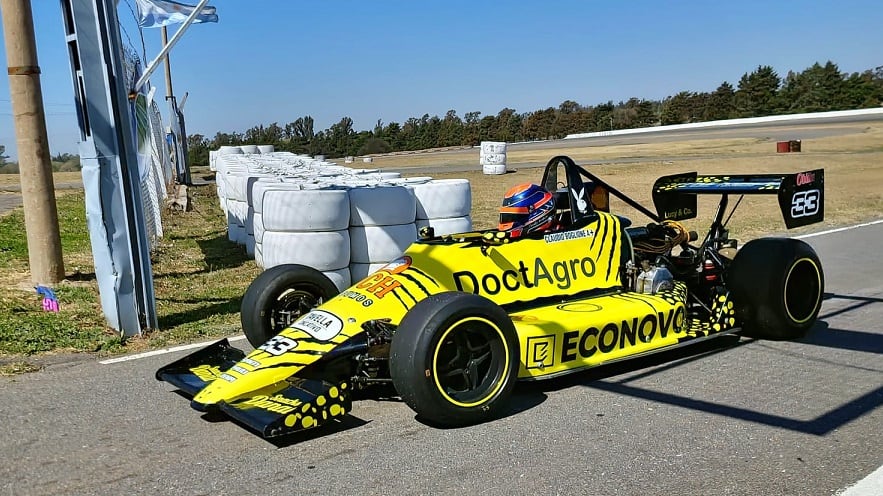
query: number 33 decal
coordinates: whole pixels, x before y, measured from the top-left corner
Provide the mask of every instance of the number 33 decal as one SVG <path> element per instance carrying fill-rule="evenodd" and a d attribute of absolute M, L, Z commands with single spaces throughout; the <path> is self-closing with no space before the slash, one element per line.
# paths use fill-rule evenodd
<path fill-rule="evenodd" d="M 293 349 L 297 346 L 297 342 L 289 338 L 280 335 L 274 337 L 257 349 L 267 352 L 272 355 L 277 356 L 281 355 L 284 353 Z"/>
<path fill-rule="evenodd" d="M 797 192 L 792 196 L 791 215 L 792 218 L 796 218 L 815 215 L 819 209 L 819 198 L 820 194 L 819 190 L 810 190 L 808 191 Z"/>

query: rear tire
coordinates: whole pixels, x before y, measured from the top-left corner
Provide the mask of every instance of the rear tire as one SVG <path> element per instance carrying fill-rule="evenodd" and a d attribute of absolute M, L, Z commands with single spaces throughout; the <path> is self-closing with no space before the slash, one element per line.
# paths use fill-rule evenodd
<path fill-rule="evenodd" d="M 292 264 L 274 266 L 261 273 L 249 286 L 244 295 L 241 307 L 241 322 L 243 330 L 250 344 L 257 348 L 286 328 L 298 318 L 310 310 L 337 295 L 339 291 L 333 282 L 321 272 L 308 266 Z"/>
<path fill-rule="evenodd" d="M 447 292 L 431 296 L 421 301 L 406 314 L 393 337 L 390 354 L 390 370 L 394 386 L 405 402 L 424 419 L 445 426 L 460 426 L 480 423 L 496 416 L 505 405 L 517 379 L 519 364 L 519 346 L 515 328 L 507 313 L 496 304 L 478 295 L 456 292 Z"/>
<path fill-rule="evenodd" d="M 732 293 L 737 319 L 741 321 L 744 335 L 767 339 L 794 339 L 804 336 L 816 321 L 821 306 L 824 289 L 824 275 L 821 263 L 815 251 L 805 242 L 789 238 L 763 238 L 748 242 L 737 253 L 727 272 L 727 286 Z"/>

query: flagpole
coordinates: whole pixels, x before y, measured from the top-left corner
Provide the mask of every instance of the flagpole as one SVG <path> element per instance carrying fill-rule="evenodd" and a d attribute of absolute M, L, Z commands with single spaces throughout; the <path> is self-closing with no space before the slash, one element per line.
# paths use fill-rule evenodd
<path fill-rule="evenodd" d="M 164 59 L 165 65 L 166 96 L 166 100 L 173 96 L 172 82 L 171 78 L 170 61 L 170 56 L 167 52 Z M 162 42 L 163 46 L 167 45 L 168 43 L 167 27 L 162 25 L 161 32 Z"/>
<path fill-rule="evenodd" d="M 173 47 L 184 33 L 189 25 L 194 21 L 203 8 L 208 2 L 208 0 L 200 0 L 198 4 L 172 37 L 170 41 L 163 48 L 154 60 L 146 67 L 144 72 L 135 85 L 135 87 L 129 91 L 136 92 L 146 83 L 150 76 L 156 68 L 160 60 L 164 58 L 172 47 Z"/>

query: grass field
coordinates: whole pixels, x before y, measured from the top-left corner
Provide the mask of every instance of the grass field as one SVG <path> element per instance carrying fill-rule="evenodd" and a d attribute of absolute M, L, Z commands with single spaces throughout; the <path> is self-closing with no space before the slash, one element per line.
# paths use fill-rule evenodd
<path fill-rule="evenodd" d="M 229 335 L 239 331 L 239 307 L 243 291 L 260 270 L 241 247 L 226 240 L 226 223 L 216 201 L 214 185 L 191 188 L 195 209 L 186 213 L 166 210 L 164 221 L 165 234 L 152 258 L 160 329 L 125 341 L 106 327 L 100 309 L 85 221 L 82 192 L 68 192 L 58 198 L 67 280 L 56 287 L 61 309 L 59 313 L 43 313 L 27 273 L 27 251 L 21 208 L 0 218 L 0 290 L 5 295 L 0 302 L 0 374 L 13 374 L 36 369 L 47 355 L 69 352 L 89 352 L 104 355 L 141 350 Z M 826 219 L 823 225 L 814 225 L 794 232 L 813 230 L 881 218 L 883 210 L 883 123 L 872 123 L 858 133 L 803 142 L 803 153 L 776 154 L 774 142 L 763 140 L 697 140 L 674 143 L 510 152 L 508 162 L 544 162 L 555 154 L 570 154 L 577 162 L 632 157 L 633 163 L 613 163 L 591 166 L 591 171 L 646 205 L 650 206 L 650 187 L 657 176 L 695 170 L 701 173 L 795 172 L 817 168 L 826 169 Z M 481 229 L 495 226 L 499 203 L 504 191 L 513 184 L 540 180 L 541 169 L 527 168 L 496 176 L 483 175 L 477 166 L 475 171 L 431 174 L 436 178 L 466 177 L 472 184 L 474 227 Z M 743 241 L 768 233 L 783 233 L 785 228 L 774 196 L 746 197 L 730 224 L 733 235 Z M 390 167 L 394 165 L 439 166 L 477 163 L 477 153 L 451 152 L 376 158 L 373 166 Z M 714 212 L 715 198 L 700 199 L 700 218 L 687 226 L 701 232 Z M 648 221 L 618 201 L 614 201 L 611 208 L 641 224 Z M 56 183 L 79 181 L 78 173 L 56 174 Z M 208 173 L 194 170 L 195 178 Z"/>

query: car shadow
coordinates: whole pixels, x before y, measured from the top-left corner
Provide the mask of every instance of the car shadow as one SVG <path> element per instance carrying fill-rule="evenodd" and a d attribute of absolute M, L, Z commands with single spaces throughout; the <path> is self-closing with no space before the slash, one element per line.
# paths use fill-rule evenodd
<path fill-rule="evenodd" d="M 548 398 L 547 393 L 576 386 L 584 386 L 593 387 L 597 381 L 647 368 L 653 368 L 642 374 L 631 378 L 641 377 L 679 366 L 690 361 L 701 359 L 713 354 L 725 351 L 744 344 L 737 336 L 722 336 L 718 338 L 645 357 L 597 367 L 580 372 L 571 373 L 557 378 L 517 383 L 506 409 L 498 415 L 487 420 L 489 422 L 512 416 L 540 405 Z M 415 420 L 430 427 L 442 429 L 456 429 L 461 428 L 439 425 L 416 414 Z"/>
<path fill-rule="evenodd" d="M 748 409 L 634 386 L 629 383 L 639 378 L 657 373 L 734 347 L 748 345 L 758 340 L 744 339 L 736 342 L 721 341 L 719 349 L 691 350 L 694 354 L 680 357 L 663 352 L 651 362 L 632 362 L 623 368 L 599 369 L 586 374 L 565 379 L 553 385 L 560 388 L 582 386 L 657 403 L 667 404 L 689 409 L 813 435 L 823 436 L 879 408 L 883 403 L 883 385 L 850 400 L 811 419 L 805 420 Z M 818 321 L 804 338 L 794 341 L 798 343 L 883 354 L 883 335 L 865 332 L 830 328 L 827 322 Z M 607 380 L 612 377 L 627 372 L 632 372 L 645 367 L 653 367 L 643 374 L 631 375 L 626 380 L 618 381 Z M 801 354 L 802 359 L 823 360 L 805 357 Z M 664 361 L 670 362 L 659 366 Z"/>
<path fill-rule="evenodd" d="M 552 379 L 521 383 L 517 391 L 521 394 L 529 394 L 539 391 L 549 392 L 569 388 L 575 386 L 588 386 L 595 382 L 613 377 L 646 369 L 643 373 L 629 376 L 630 381 L 678 367 L 689 362 L 700 360 L 712 355 L 724 352 L 739 346 L 743 346 L 749 342 L 736 335 L 726 335 L 713 339 L 699 342 L 682 347 L 639 358 L 608 364 Z"/>

